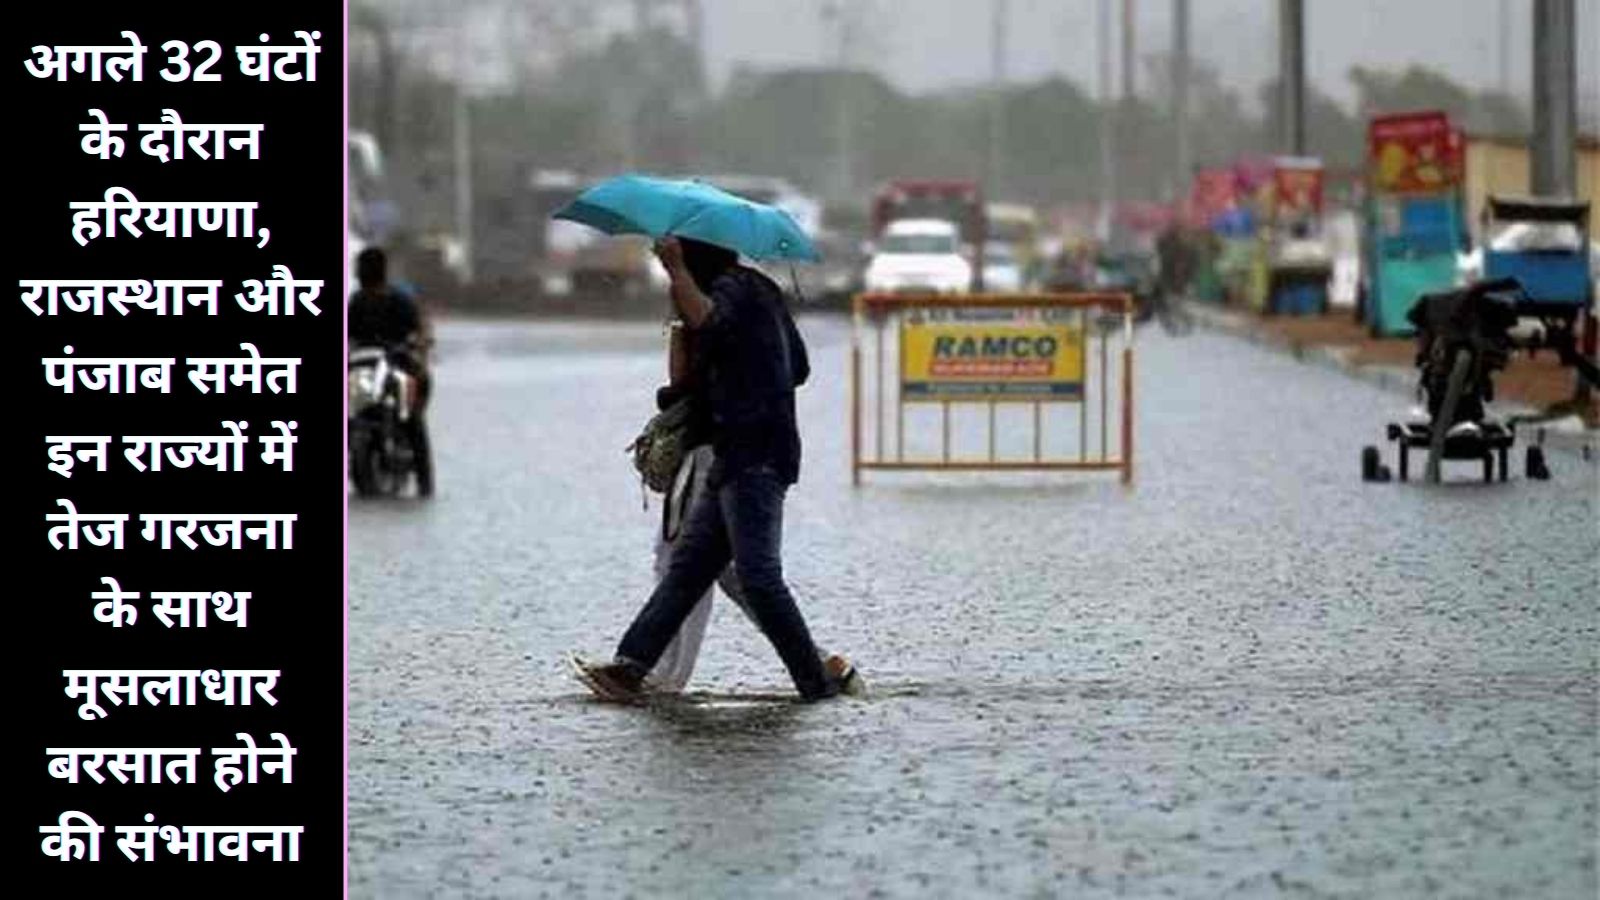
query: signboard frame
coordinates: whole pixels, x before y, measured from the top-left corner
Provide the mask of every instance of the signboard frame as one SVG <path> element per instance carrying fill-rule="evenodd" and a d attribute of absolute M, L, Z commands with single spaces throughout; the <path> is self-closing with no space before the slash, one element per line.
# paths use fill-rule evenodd
<path fill-rule="evenodd" d="M 859 294 L 852 301 L 853 317 L 850 369 L 852 484 L 858 485 L 865 470 L 1096 470 L 1120 472 L 1122 484 L 1131 483 L 1133 470 L 1133 329 L 1134 297 L 1124 293 L 915 294 Z M 1047 404 L 1040 396 L 1005 397 L 989 394 L 948 395 L 909 401 L 902 390 L 904 370 L 897 358 L 893 377 L 886 370 L 887 333 L 893 323 L 896 351 L 904 347 L 904 316 L 937 314 L 946 324 L 960 314 L 976 322 L 1057 322 L 1076 318 L 1076 350 L 1083 369 L 1077 389 L 1078 437 L 1076 458 L 1048 457 L 1043 453 L 1041 409 Z M 988 451 L 986 457 L 954 458 L 951 452 L 951 406 L 986 407 L 988 412 Z M 1025 404 L 1032 407 L 1032 453 L 1030 458 L 1000 458 L 996 446 L 997 407 Z M 908 406 L 937 406 L 941 412 L 942 445 L 938 457 L 910 456 L 905 451 L 905 413 Z M 872 418 L 876 446 L 870 457 L 863 452 L 867 415 L 864 399 L 868 371 L 863 365 L 863 334 L 870 331 L 874 346 L 871 384 L 875 407 Z M 1110 447 L 1112 381 L 1117 382 L 1117 420 L 1120 443 L 1115 453 Z M 893 458 L 887 454 L 885 436 L 891 421 L 886 385 L 895 385 Z M 1098 456 L 1091 454 L 1089 411 L 1093 397 L 1098 399 Z M 1120 367 L 1111 363 L 1110 336 L 1120 334 Z M 1097 349 L 1097 365 L 1089 367 L 1090 350 Z"/>
<path fill-rule="evenodd" d="M 972 310 L 913 307 L 898 323 L 900 392 L 905 402 L 1064 402 L 1083 402 L 1087 335 L 1074 311 L 1070 316 L 1051 315 L 1057 310 L 1027 308 L 1015 310 Z"/>

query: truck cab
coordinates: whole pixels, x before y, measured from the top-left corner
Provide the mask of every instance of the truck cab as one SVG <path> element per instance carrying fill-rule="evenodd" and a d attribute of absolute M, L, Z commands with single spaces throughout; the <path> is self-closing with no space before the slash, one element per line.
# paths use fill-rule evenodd
<path fill-rule="evenodd" d="M 988 224 L 981 187 L 977 182 L 962 180 L 894 180 L 878 188 L 872 203 L 871 224 L 874 241 L 883 239 L 892 222 L 908 220 L 940 220 L 954 225 L 958 238 L 958 253 L 967 262 L 970 274 L 969 290 L 983 291 L 984 259 L 988 235 Z"/>

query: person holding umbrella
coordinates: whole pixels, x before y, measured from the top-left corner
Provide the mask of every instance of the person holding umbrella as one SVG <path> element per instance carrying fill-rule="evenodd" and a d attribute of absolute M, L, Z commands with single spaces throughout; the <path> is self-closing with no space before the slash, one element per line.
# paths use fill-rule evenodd
<path fill-rule="evenodd" d="M 716 461 L 710 441 L 705 395 L 706 376 L 691 338 L 681 320 L 674 320 L 669 327 L 668 358 L 669 383 L 656 390 L 657 407 L 663 411 L 686 399 L 691 404 L 692 420 L 685 433 L 686 451 L 664 498 L 660 526 L 654 531 L 654 569 L 657 580 L 664 578 L 689 509 L 707 489 L 708 474 Z M 712 590 L 708 589 L 697 602 L 644 682 L 655 692 L 682 693 L 695 667 L 711 611 Z M 845 676 L 844 693 L 856 695 L 865 694 L 865 683 L 843 656 L 832 654 L 819 644 L 817 648 L 826 669 Z M 731 562 L 717 578 L 716 584 L 753 624 L 757 624 Z"/>
<path fill-rule="evenodd" d="M 766 276 L 737 262 L 740 251 L 753 258 L 817 258 L 810 242 L 786 214 L 698 183 L 625 176 L 592 187 L 556 215 L 596 226 L 609 233 L 645 233 L 656 237 L 655 252 L 670 278 L 669 294 L 680 321 L 692 336 L 703 369 L 714 459 L 704 489 L 687 512 L 661 580 L 622 638 L 611 663 L 577 662 L 582 679 L 604 700 L 629 701 L 642 697 L 646 678 L 705 592 L 732 561 L 748 610 L 781 658 L 803 700 L 814 701 L 838 695 L 855 676 L 853 666 L 836 656 L 826 666 L 783 576 L 781 558 L 782 510 L 788 488 L 798 481 L 801 454 L 793 391 L 810 376 L 806 348 L 778 286 Z"/>

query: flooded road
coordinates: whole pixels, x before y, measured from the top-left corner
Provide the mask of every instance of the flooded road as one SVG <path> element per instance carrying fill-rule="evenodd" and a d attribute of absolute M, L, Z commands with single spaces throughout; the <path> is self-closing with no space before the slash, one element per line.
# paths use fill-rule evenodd
<path fill-rule="evenodd" d="M 785 513 L 785 570 L 819 641 L 858 660 L 873 696 L 810 706 L 736 698 L 791 689 L 770 645 L 720 597 L 692 686 L 716 700 L 637 710 L 596 704 L 566 672 L 564 653 L 607 655 L 651 588 L 650 539 L 658 518 L 623 450 L 643 423 L 666 367 L 658 325 L 454 321 L 440 325 L 432 420 L 439 489 L 433 501 L 352 502 L 350 514 L 350 824 L 353 897 L 1495 896 L 1596 897 L 1600 499 L 1596 463 L 1554 452 L 1552 482 L 1513 481 L 1484 486 L 1467 463 L 1443 486 L 1361 484 L 1357 456 L 1399 411 L 1396 397 L 1223 336 L 1140 333 L 1137 483 L 1125 489 L 1110 475 L 868 475 L 863 488 L 849 487 L 845 322 L 805 319 L 815 376 L 799 397 L 805 463 Z"/>

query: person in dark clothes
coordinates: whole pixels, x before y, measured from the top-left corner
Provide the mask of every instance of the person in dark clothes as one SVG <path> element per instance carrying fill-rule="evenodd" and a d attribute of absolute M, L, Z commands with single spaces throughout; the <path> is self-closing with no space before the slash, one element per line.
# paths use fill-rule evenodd
<path fill-rule="evenodd" d="M 348 339 L 350 347 L 373 346 L 386 348 L 391 364 L 413 377 L 414 394 L 410 401 L 411 417 L 408 423 L 417 458 L 418 492 L 425 497 L 433 492 L 433 472 L 430 443 L 425 414 L 431 394 L 431 374 L 426 364 L 425 353 L 432 342 L 430 329 L 415 298 L 389 283 L 386 254 L 378 247 L 368 247 L 358 254 L 356 261 L 358 288 L 351 296 L 348 307 Z"/>
<path fill-rule="evenodd" d="M 803 700 L 817 700 L 838 695 L 854 676 L 853 667 L 841 657 L 826 665 L 783 578 L 780 552 L 783 502 L 788 488 L 798 480 L 801 450 L 796 422 L 794 390 L 810 376 L 806 348 L 778 286 L 763 274 L 739 265 L 734 252 L 695 240 L 668 238 L 656 243 L 656 253 L 670 276 L 672 301 L 692 339 L 703 378 L 714 460 L 707 475 L 706 489 L 692 502 L 658 586 L 619 643 L 613 663 L 579 663 L 583 678 L 601 698 L 627 701 L 641 696 L 646 678 L 703 595 L 732 560 L 749 612 L 782 659 Z"/>
<path fill-rule="evenodd" d="M 708 404 L 705 395 L 707 377 L 688 330 L 679 319 L 669 324 L 669 383 L 656 391 L 657 408 L 663 410 L 680 401 L 688 400 L 692 412 L 686 440 L 688 447 L 678 471 L 663 500 L 661 521 L 654 544 L 654 569 L 657 580 L 665 577 L 687 513 L 707 488 L 708 476 L 715 463 Z M 695 667 L 712 609 L 712 592 L 709 588 L 698 600 L 644 682 L 649 689 L 669 693 L 682 693 Z M 816 647 L 825 667 L 845 676 L 844 693 L 860 696 L 866 692 L 864 681 L 843 656 L 830 653 L 820 645 Z M 758 618 L 752 613 L 731 559 L 715 583 L 759 629 Z"/>

